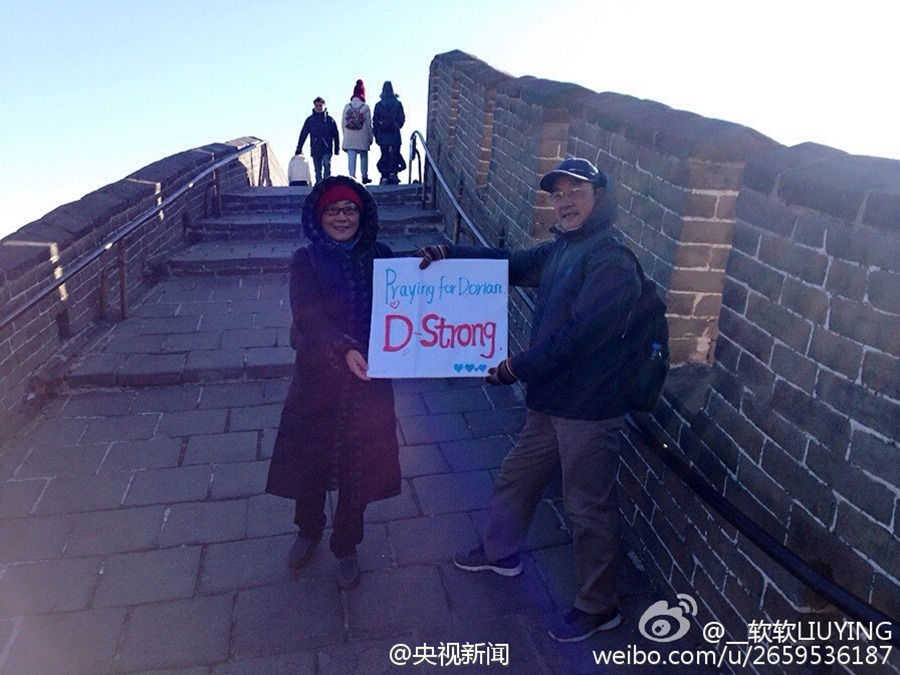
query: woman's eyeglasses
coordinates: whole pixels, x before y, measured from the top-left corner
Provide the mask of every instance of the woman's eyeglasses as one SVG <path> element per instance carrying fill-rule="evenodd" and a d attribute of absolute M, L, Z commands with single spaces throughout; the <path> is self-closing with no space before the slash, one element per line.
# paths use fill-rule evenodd
<path fill-rule="evenodd" d="M 322 214 L 332 217 L 336 216 L 342 213 L 346 216 L 353 216 L 359 214 L 360 210 L 356 205 L 351 204 L 343 207 L 333 206 L 329 206 L 323 209 Z"/>

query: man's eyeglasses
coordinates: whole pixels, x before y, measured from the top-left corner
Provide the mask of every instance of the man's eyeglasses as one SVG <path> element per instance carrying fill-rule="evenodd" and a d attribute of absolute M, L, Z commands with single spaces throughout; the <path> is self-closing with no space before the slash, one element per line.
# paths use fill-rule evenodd
<path fill-rule="evenodd" d="M 346 216 L 353 216 L 359 214 L 359 208 L 353 204 L 342 207 L 334 206 L 334 205 L 324 208 L 322 212 L 325 215 L 332 217 L 336 216 L 342 213 Z"/>
<path fill-rule="evenodd" d="M 554 203 L 558 203 L 570 198 L 574 200 L 582 198 L 593 192 L 593 188 L 590 186 L 581 186 L 566 190 L 559 190 L 551 193 L 551 198 Z"/>

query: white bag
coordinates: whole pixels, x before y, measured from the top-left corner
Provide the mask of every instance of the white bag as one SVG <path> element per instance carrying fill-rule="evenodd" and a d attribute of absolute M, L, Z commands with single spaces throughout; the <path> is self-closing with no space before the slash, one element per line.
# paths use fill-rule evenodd
<path fill-rule="evenodd" d="M 306 158 L 301 153 L 291 158 L 288 167 L 288 177 L 289 185 L 310 185 L 310 170 Z"/>

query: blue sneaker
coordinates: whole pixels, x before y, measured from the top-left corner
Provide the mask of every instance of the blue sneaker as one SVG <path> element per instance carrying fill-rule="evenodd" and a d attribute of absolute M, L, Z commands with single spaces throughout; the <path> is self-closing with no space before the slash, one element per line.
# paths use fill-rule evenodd
<path fill-rule="evenodd" d="M 583 641 L 595 633 L 612 629 L 622 624 L 622 617 L 617 608 L 601 615 L 588 613 L 576 608 L 573 608 L 557 616 L 548 632 L 551 638 L 559 642 L 569 643 Z"/>
<path fill-rule="evenodd" d="M 456 554 L 453 559 L 455 566 L 460 569 L 467 571 L 492 571 L 499 575 L 506 577 L 515 577 L 522 572 L 523 566 L 518 554 L 494 561 L 490 561 L 487 557 L 483 545 L 467 552 L 463 551 Z"/>

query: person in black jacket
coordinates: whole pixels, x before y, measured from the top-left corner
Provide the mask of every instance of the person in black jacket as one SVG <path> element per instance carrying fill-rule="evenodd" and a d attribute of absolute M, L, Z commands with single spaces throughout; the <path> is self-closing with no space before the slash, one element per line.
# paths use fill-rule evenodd
<path fill-rule="evenodd" d="M 301 221 L 309 243 L 295 252 L 290 266 L 291 344 L 296 351 L 293 377 L 282 412 L 267 479 L 266 492 L 295 500 L 295 522 L 300 530 L 287 558 L 290 567 L 295 571 L 307 564 L 322 536 L 326 521 L 324 509 L 327 490 L 339 490 L 329 547 L 338 559 L 338 582 L 343 589 L 358 585 L 360 573 L 355 549 L 362 539 L 366 504 L 401 494 L 401 482 L 393 389 L 390 380 L 368 378 L 366 358 L 372 307 L 373 260 L 393 256 L 390 247 L 377 241 L 378 217 L 375 201 L 366 189 L 352 178 L 337 175 L 318 182 L 304 202 Z"/>
<path fill-rule="evenodd" d="M 381 175 L 381 184 L 396 184 L 400 182 L 398 174 L 407 167 L 400 150 L 401 138 L 400 130 L 405 122 L 405 113 L 401 102 L 395 93 L 391 81 L 385 81 L 383 87 L 379 102 L 376 103 L 373 114 L 373 126 L 375 141 L 379 146 L 381 154 L 377 167 Z"/>
<path fill-rule="evenodd" d="M 422 249 L 422 267 L 442 258 L 508 258 L 510 284 L 537 287 L 536 304 L 529 348 L 489 369 L 488 383 L 505 386 L 521 379 L 526 389 L 526 421 L 516 443 L 503 462 L 492 496 L 481 547 L 455 555 L 454 564 L 465 571 L 489 570 L 504 576 L 517 576 L 523 569 L 519 553 L 541 495 L 557 468 L 562 467 L 563 504 L 572 526 L 579 589 L 572 608 L 558 616 L 548 632 L 556 641 L 574 642 L 621 624 L 616 587 L 619 515 L 614 486 L 626 405 L 622 384 L 628 376 L 622 332 L 629 310 L 640 293 L 640 276 L 634 261 L 622 247 L 622 235 L 613 225 L 617 210 L 611 179 L 584 159 L 567 159 L 540 180 L 540 188 L 549 193 L 558 220 L 554 239 L 522 251 L 454 246 L 435 246 Z"/>
<path fill-rule="evenodd" d="M 331 162 L 332 154 L 338 155 L 340 150 L 338 129 L 335 120 L 328 114 L 323 97 L 317 97 L 314 101 L 314 108 L 311 115 L 304 121 L 294 155 L 300 155 L 308 135 L 310 139 L 310 153 L 313 159 L 316 183 L 331 175 Z"/>

